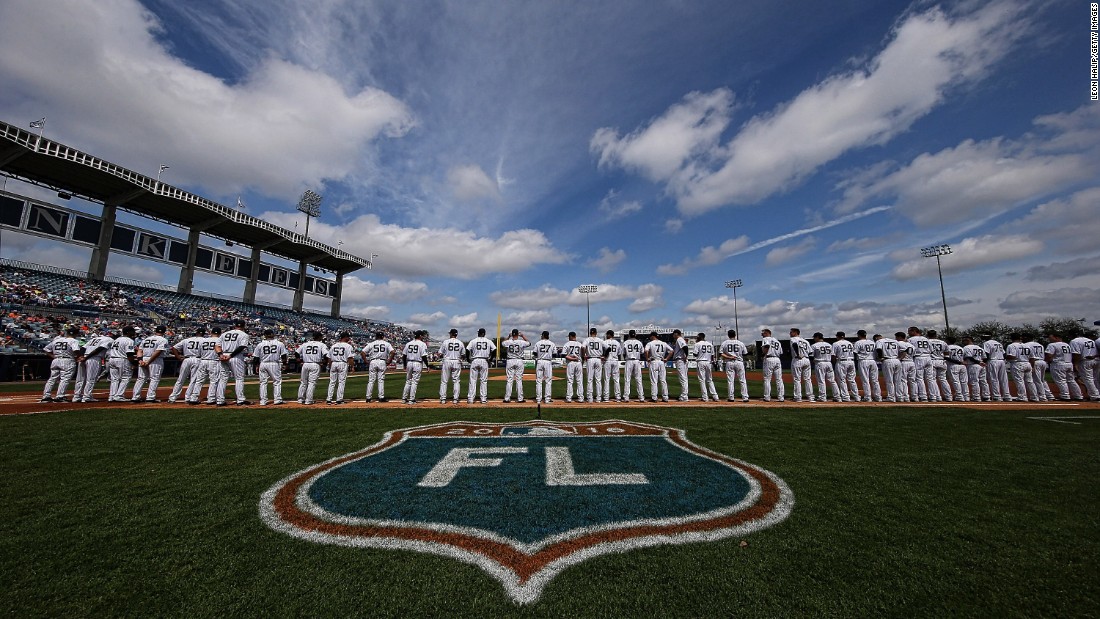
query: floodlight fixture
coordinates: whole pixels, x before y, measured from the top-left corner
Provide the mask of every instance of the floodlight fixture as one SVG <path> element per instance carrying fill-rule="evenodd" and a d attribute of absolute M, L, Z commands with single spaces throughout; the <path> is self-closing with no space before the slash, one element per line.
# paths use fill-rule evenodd
<path fill-rule="evenodd" d="M 592 331 L 591 330 L 590 303 L 589 294 L 598 292 L 598 285 L 582 285 L 578 287 L 578 291 L 586 295 L 587 318 L 588 326 L 588 332 Z"/>
<path fill-rule="evenodd" d="M 304 213 L 307 217 L 305 231 L 305 235 L 308 239 L 308 231 L 310 218 L 315 217 L 319 217 L 320 213 L 320 205 L 323 199 L 321 195 L 311 190 L 307 189 L 302 195 L 297 206 L 297 210 Z"/>

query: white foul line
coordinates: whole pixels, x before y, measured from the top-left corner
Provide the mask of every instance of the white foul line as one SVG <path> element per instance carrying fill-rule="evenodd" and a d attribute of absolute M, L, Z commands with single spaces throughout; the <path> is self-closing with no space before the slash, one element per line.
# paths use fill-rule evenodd
<path fill-rule="evenodd" d="M 1065 419 L 1100 419 L 1100 416 L 1067 416 L 1063 417 L 1028 417 L 1028 419 L 1041 420 L 1077 425 L 1081 425 L 1081 422 L 1067 421 L 1062 421 Z"/>

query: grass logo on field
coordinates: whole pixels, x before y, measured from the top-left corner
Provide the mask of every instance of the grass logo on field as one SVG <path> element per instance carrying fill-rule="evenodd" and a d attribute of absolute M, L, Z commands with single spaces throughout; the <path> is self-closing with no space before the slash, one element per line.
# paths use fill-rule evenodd
<path fill-rule="evenodd" d="M 615 420 L 578 423 L 535 421 L 516 423 L 453 422 L 388 432 L 377 444 L 292 474 L 265 492 L 260 503 L 261 518 L 273 529 L 305 540 L 346 546 L 411 550 L 450 557 L 479 566 L 498 580 L 518 603 L 533 603 L 552 578 L 566 568 L 596 556 L 650 546 L 717 540 L 762 529 L 786 519 L 794 504 L 793 494 L 782 480 L 764 469 L 692 444 L 682 430 L 634 422 Z"/>

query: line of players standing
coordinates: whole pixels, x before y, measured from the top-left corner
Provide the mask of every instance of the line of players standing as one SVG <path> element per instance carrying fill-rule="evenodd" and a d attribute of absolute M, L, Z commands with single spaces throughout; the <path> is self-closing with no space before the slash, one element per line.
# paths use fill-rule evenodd
<path fill-rule="evenodd" d="M 1006 347 L 992 337 L 979 345 L 967 336 L 959 345 L 954 338 L 938 339 L 936 332 L 930 330 L 926 337 L 918 327 L 910 327 L 907 334 L 899 331 L 891 338 L 876 334 L 869 340 L 866 331 L 860 330 L 854 343 L 848 341 L 841 331 L 833 343 L 826 342 L 820 332 L 814 334 L 812 343 L 802 338 L 799 329 L 790 329 L 794 401 L 815 401 L 811 373 L 817 377 L 817 401 L 827 401 L 829 388 L 835 401 L 883 401 L 879 374 L 886 386 L 885 402 L 991 401 L 1052 401 L 1056 399 L 1045 378 L 1048 368 L 1061 400 L 1100 400 L 1097 386 L 1100 381 L 1097 353 L 1100 341 L 1081 336 L 1067 343 L 1057 334 L 1048 334 L 1050 343 L 1046 346 L 1034 341 L 1024 343 L 1020 334 L 1012 333 L 1012 342 Z M 771 401 L 771 382 L 776 381 L 777 401 L 783 401 L 785 396 L 780 361 L 781 345 L 767 328 L 762 334 L 764 401 Z M 1016 396 L 1010 392 L 1009 374 L 1015 382 Z"/>
<path fill-rule="evenodd" d="M 925 335 L 915 326 L 890 338 L 859 331 L 857 342 L 849 342 L 842 331 L 831 344 L 816 332 L 812 343 L 800 337 L 800 329 L 790 329 L 794 402 L 815 401 L 812 374 L 817 377 L 817 401 L 827 401 L 830 388 L 835 401 L 883 401 L 879 373 L 885 382 L 887 402 L 1055 400 L 1044 375 L 1049 368 L 1061 400 L 1100 400 L 1097 351 L 1100 341 L 1079 336 L 1066 344 L 1058 334 L 1048 334 L 1051 343 L 1023 342 L 1017 333 L 1007 348 L 992 338 L 977 346 L 970 338 L 939 340 L 934 330 Z M 269 328 L 254 347 L 240 320 L 229 330 L 198 328 L 194 334 L 169 347 L 163 326 L 155 327 L 154 334 L 135 343 L 135 328 L 126 326 L 117 338 L 95 334 L 82 347 L 75 327 L 54 339 L 45 349 L 54 358 L 41 401 L 64 401 L 68 383 L 75 378 L 73 402 L 95 402 L 91 391 L 102 370 L 111 377 L 110 402 L 155 402 L 166 353 L 181 360 L 180 373 L 168 401 L 199 405 L 202 388 L 208 384 L 205 403 L 224 406 L 228 377 L 233 376 L 237 406 L 251 404 L 244 396 L 244 378 L 248 356 L 259 358 L 260 405 L 268 404 L 268 384 L 273 385 L 272 404 L 282 404 L 282 375 L 290 352 Z M 674 346 L 667 344 L 653 331 L 644 345 L 632 329 L 621 343 L 610 329 L 602 340 L 594 329 L 580 342 L 573 331 L 559 348 L 544 330 L 533 348 L 536 366 L 535 401 L 550 403 L 553 358 L 564 357 L 566 372 L 566 402 L 630 402 L 632 383 L 643 402 L 642 365 L 648 367 L 651 401 L 669 401 L 666 366 L 671 360 L 680 382 L 679 401 L 688 401 L 688 345 L 680 330 L 673 331 Z M 297 402 L 311 405 L 321 369 L 327 364 L 330 378 L 326 404 L 343 404 L 348 369 L 357 354 L 367 363 L 369 376 L 366 401 L 371 403 L 376 387 L 379 401 L 385 401 L 384 376 L 397 351 L 380 333 L 358 352 L 345 332 L 330 347 L 321 341 L 321 333 L 315 332 L 293 351 L 303 363 Z M 463 359 L 471 364 L 467 402 L 486 402 L 489 361 L 497 347 L 479 328 L 478 337 L 464 344 L 453 328 L 438 349 L 443 364 L 439 400 L 445 404 L 449 383 L 458 404 Z M 740 386 L 741 401 L 749 401 L 744 362 L 749 350 L 732 329 L 717 348 L 700 332 L 693 348 L 703 401 L 720 400 L 712 378 L 715 367 L 727 375 L 727 400 L 735 402 L 735 386 Z M 504 402 L 524 402 L 523 377 L 525 349 L 533 344 L 515 328 L 501 346 L 507 360 Z M 416 404 L 417 386 L 428 355 L 427 332 L 417 331 L 401 352 L 407 373 L 401 401 Z M 764 401 L 771 401 L 773 380 L 778 401 L 784 401 L 780 342 L 765 328 L 762 334 Z M 135 367 L 138 374 L 129 399 L 125 395 Z M 1008 373 L 1016 381 L 1016 398 L 1009 392 Z M 625 392 L 619 379 L 625 368 Z"/>

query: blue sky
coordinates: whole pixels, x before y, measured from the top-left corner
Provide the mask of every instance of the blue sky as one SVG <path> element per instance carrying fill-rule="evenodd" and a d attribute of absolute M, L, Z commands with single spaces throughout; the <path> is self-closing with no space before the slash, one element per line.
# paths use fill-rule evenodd
<path fill-rule="evenodd" d="M 951 323 L 963 327 L 980 320 L 1037 321 L 1050 315 L 1100 319 L 1100 107 L 1089 99 L 1088 2 L 902 2 L 460 2 L 69 0 L 6 0 L 0 8 L 0 118 L 19 125 L 46 115 L 48 136 L 152 176 L 163 162 L 166 181 L 230 206 L 240 194 L 249 212 L 292 229 L 304 220 L 292 208 L 307 187 L 326 196 L 310 235 L 362 256 L 379 255 L 374 269 L 347 278 L 344 311 L 443 332 L 453 325 L 466 337 L 503 314 L 505 326 L 562 333 L 586 325 L 586 305 L 578 284 L 600 285 L 590 299 L 593 324 L 616 329 L 656 325 L 711 332 L 733 322 L 733 302 L 723 282 L 737 278 L 740 329 L 898 330 L 912 324 L 943 327 L 935 260 L 921 258 L 920 247 L 949 242 L 955 251 L 943 260 Z M 6 233 L 3 256 L 82 265 L 88 252 Z M 108 273 L 175 284 L 177 270 L 114 256 Z M 239 295 L 244 282 L 202 276 L 198 288 Z M 262 289 L 264 299 L 289 304 L 290 292 Z M 310 306 L 327 309 L 327 300 L 309 297 Z"/>

